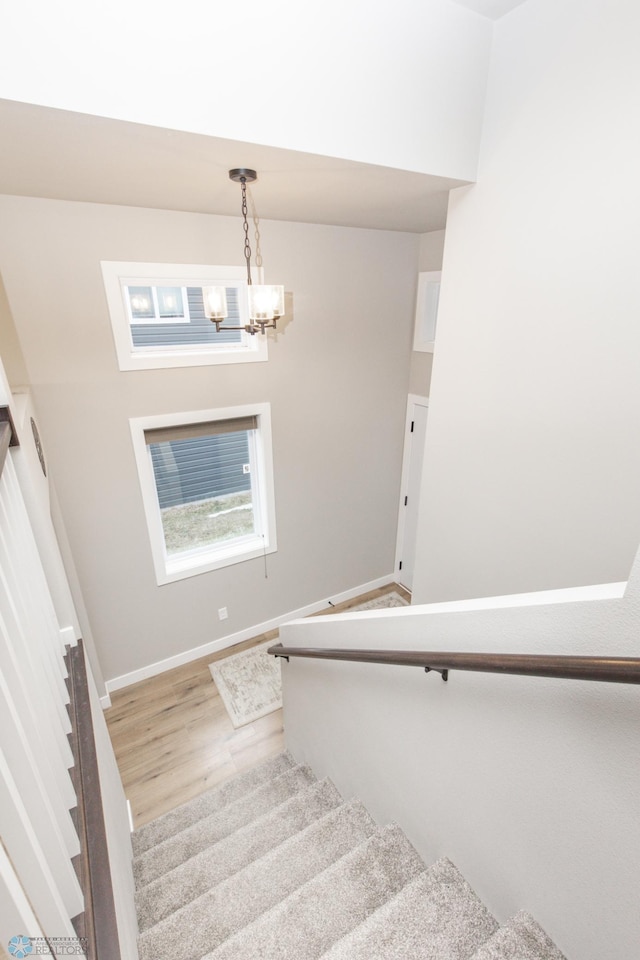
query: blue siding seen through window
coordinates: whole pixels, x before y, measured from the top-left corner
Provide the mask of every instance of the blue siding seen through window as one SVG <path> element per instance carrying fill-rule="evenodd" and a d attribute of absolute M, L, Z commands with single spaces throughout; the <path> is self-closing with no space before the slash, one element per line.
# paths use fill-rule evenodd
<path fill-rule="evenodd" d="M 217 334 L 215 326 L 205 315 L 202 287 L 187 287 L 189 322 L 172 323 L 168 322 L 156 323 L 131 324 L 131 331 L 133 346 L 139 348 L 152 348 L 209 344 L 241 343 L 242 331 L 222 330 Z M 229 315 L 226 322 L 235 325 L 240 323 L 238 300 L 238 287 L 226 287 Z"/>
<path fill-rule="evenodd" d="M 250 490 L 251 486 L 251 475 L 244 472 L 244 465 L 250 462 L 247 430 L 215 436 L 168 441 L 149 445 L 153 466 L 160 509 Z"/>

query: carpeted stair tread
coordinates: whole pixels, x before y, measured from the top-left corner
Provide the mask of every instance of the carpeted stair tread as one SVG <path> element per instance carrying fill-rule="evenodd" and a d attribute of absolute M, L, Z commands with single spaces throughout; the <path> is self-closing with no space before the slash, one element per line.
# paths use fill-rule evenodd
<path fill-rule="evenodd" d="M 139 937 L 139 960 L 189 960 L 205 955 L 315 877 L 359 846 L 377 831 L 376 824 L 359 801 L 350 801 L 329 812 L 246 868 L 149 929 Z"/>
<path fill-rule="evenodd" d="M 137 856 L 198 820 L 207 817 L 256 789 L 263 783 L 283 773 L 296 764 L 289 753 L 285 751 L 203 793 L 182 805 L 166 813 L 135 831 L 132 836 L 133 854 Z"/>
<path fill-rule="evenodd" d="M 486 941 L 498 928 L 498 924 L 454 865 L 444 857 L 420 875 L 323 955 L 322 960 L 398 960 L 469 960 L 478 946 Z"/>
<path fill-rule="evenodd" d="M 213 814 L 198 820 L 192 825 L 169 837 L 134 859 L 134 876 L 137 888 L 141 888 L 235 831 L 261 816 L 268 810 L 280 804 L 316 780 L 308 766 L 300 765 L 291 768 Z"/>
<path fill-rule="evenodd" d="M 224 881 L 307 827 L 314 821 L 343 803 L 341 796 L 330 780 L 326 779 L 311 785 L 244 827 L 216 843 L 138 891 L 136 901 L 140 933 L 144 931 Z"/>
<path fill-rule="evenodd" d="M 426 868 L 398 826 L 378 828 L 373 836 L 283 900 L 276 906 L 207 955 L 207 960 L 311 960 L 319 957 L 338 940 L 355 927 Z"/>
<path fill-rule="evenodd" d="M 530 914 L 520 911 L 505 924 L 473 954 L 471 960 L 565 960 L 564 956 Z"/>

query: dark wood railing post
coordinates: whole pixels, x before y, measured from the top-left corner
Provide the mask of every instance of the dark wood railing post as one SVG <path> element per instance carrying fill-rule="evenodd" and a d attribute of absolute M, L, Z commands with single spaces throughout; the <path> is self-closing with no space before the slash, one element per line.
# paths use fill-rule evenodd
<path fill-rule="evenodd" d="M 90 694 L 83 645 L 81 639 L 77 646 L 68 648 L 66 659 L 69 674 L 70 712 L 73 731 L 70 738 L 75 762 L 73 776 L 78 802 L 75 820 L 81 844 L 80 862 L 77 869 L 85 900 L 85 913 L 79 920 L 80 935 L 87 939 L 87 960 L 121 960 L 117 922 L 99 775 L 98 762 L 91 710 Z"/>

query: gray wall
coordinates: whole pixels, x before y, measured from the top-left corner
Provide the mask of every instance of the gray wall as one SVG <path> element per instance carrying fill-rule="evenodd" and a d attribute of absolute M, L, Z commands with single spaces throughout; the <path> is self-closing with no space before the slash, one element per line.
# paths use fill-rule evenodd
<path fill-rule="evenodd" d="M 113 678 L 389 574 L 393 568 L 404 417 L 408 390 L 418 238 L 407 234 L 274 222 L 262 223 L 262 244 L 268 279 L 282 281 L 293 297 L 293 313 L 270 343 L 270 360 L 265 363 L 126 372 L 118 371 L 99 265 L 100 260 L 234 264 L 241 260 L 241 225 L 239 219 L 25 198 L 0 198 L 0 267 L 39 413 L 41 432 L 105 678 Z M 160 587 L 155 582 L 128 426 L 128 417 L 263 401 L 272 403 L 278 553 L 269 556 L 267 580 L 262 561 L 254 560 Z M 230 618 L 220 624 L 216 609 L 226 605 Z"/>

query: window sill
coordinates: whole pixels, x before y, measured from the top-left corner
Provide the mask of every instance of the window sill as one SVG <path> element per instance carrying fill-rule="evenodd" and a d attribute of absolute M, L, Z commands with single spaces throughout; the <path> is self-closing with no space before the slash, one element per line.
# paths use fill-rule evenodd
<path fill-rule="evenodd" d="M 164 571 L 156 570 L 157 583 L 161 585 L 201 574 L 276 552 L 276 544 L 265 544 L 261 537 L 250 537 L 240 542 L 236 542 L 228 547 L 211 550 L 204 549 L 199 551 L 194 551 L 166 559 Z"/>

